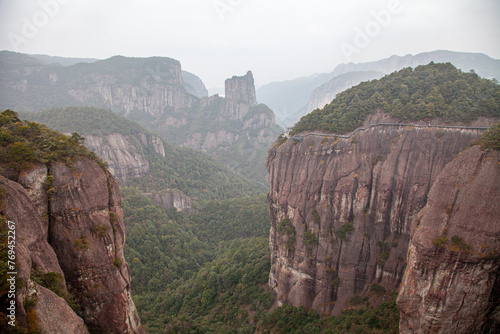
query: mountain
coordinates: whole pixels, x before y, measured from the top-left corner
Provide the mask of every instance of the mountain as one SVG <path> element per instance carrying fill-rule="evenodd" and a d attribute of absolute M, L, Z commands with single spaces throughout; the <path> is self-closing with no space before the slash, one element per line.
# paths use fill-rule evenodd
<path fill-rule="evenodd" d="M 282 131 L 276 124 L 273 112 L 265 105 L 257 103 L 253 75 L 250 70 L 243 76 L 235 76 L 225 81 L 225 99 L 216 95 L 201 99 L 198 106 L 191 108 L 190 113 L 166 112 L 161 121 L 161 125 L 154 128 L 158 133 L 174 145 L 184 146 L 210 154 L 226 165 L 251 178 L 259 181 L 266 180 L 267 174 L 263 162 L 267 153 L 267 148 Z"/>
<path fill-rule="evenodd" d="M 72 58 L 52 56 L 37 54 L 33 55 L 29 55 L 41 61 L 43 64 L 57 66 L 57 65 L 64 66 L 69 66 L 74 65 L 80 63 L 94 63 L 100 60 L 95 58 Z M 200 98 L 208 95 L 208 91 L 203 83 L 200 78 L 193 74 L 182 69 L 182 73 L 183 83 L 185 88 L 187 92 Z"/>
<path fill-rule="evenodd" d="M 9 278 L 18 287 L 13 295 L 2 285 L 1 296 L 2 318 L 7 320 L 7 306 L 15 305 L 16 325 L 32 332 L 82 333 L 97 332 L 120 333 L 144 333 L 138 314 L 131 296 L 131 283 L 129 267 L 123 256 L 125 235 L 120 192 L 116 182 L 99 159 L 82 145 L 81 138 L 75 135 L 68 137 L 35 123 L 22 123 L 14 112 L 7 110 L 0 115 L 2 137 L 0 162 L 1 226 L 2 247 L 1 252 L 2 262 L 8 258 L 12 261 L 10 267 L 3 265 L 0 273 L 4 283 Z M 7 331 L 8 324 L 2 320 L 2 331 Z"/>
<path fill-rule="evenodd" d="M 135 185 L 156 202 L 168 208 L 183 210 L 191 208 L 192 199 L 198 200 L 231 198 L 262 193 L 266 188 L 266 184 L 248 180 L 207 155 L 188 148 L 175 147 L 163 140 L 140 125 L 109 110 L 89 107 L 67 107 L 50 109 L 39 113 L 21 113 L 22 118 L 38 122 L 65 133 L 78 133 L 85 138 L 85 144 L 106 162 L 111 173 L 124 185 Z"/>
<path fill-rule="evenodd" d="M 496 285 L 498 281 L 497 258 L 484 267 L 479 266 L 477 246 L 473 251 L 474 257 L 457 259 L 456 248 L 464 243 L 478 245 L 484 242 L 485 249 L 496 249 L 499 245 L 487 235 L 499 233 L 495 216 L 489 209 L 481 210 L 483 204 L 488 207 L 498 202 L 498 186 L 480 178 L 474 183 L 468 184 L 473 194 L 482 185 L 487 189 L 481 199 L 460 195 L 455 208 L 452 189 L 475 179 L 471 175 L 486 175 L 494 167 L 498 171 L 498 154 L 487 155 L 476 149 L 467 162 L 454 162 L 456 157 L 483 134 L 489 126 L 499 121 L 498 85 L 469 73 L 462 73 L 449 64 L 430 64 L 413 70 L 407 69 L 373 82 L 361 84 L 341 94 L 323 110 L 319 110 L 297 124 L 292 138 L 281 137 L 269 151 L 266 164 L 270 174 L 271 189 L 269 195 L 272 228 L 270 232 L 271 262 L 269 285 L 277 299 L 277 305 L 288 304 L 316 309 L 322 315 L 337 315 L 365 300 L 372 305 L 379 303 L 401 287 L 403 280 L 409 284 L 404 295 L 400 296 L 403 325 L 416 329 L 421 321 L 446 323 L 445 318 L 457 320 L 453 311 L 460 307 L 459 298 L 445 301 L 451 306 L 436 313 L 433 307 L 442 301 L 426 290 L 433 278 L 452 277 L 461 290 L 475 294 L 466 283 L 470 271 L 481 277 L 490 277 L 480 303 L 469 306 L 476 312 L 488 311 L 494 319 Z M 417 115 L 412 110 L 428 91 L 438 90 L 442 82 L 453 85 L 450 74 L 463 85 L 452 90 L 457 95 L 450 101 L 445 99 L 443 106 L 452 103 L 461 116 L 443 121 L 444 114 Z M 413 99 L 409 88 L 407 103 L 394 114 L 381 107 L 392 88 L 404 85 L 424 88 L 419 99 Z M 449 224 L 449 238 L 455 235 L 455 247 L 441 255 L 421 240 L 436 240 L 446 233 L 443 218 L 449 213 L 454 222 Z M 453 182 L 458 176 L 449 180 L 446 188 L 432 189 L 457 165 L 463 166 L 463 181 Z M 440 217 L 424 218 L 425 207 L 435 205 L 439 211 L 445 201 L 450 209 L 445 206 Z M 435 264 L 419 261 L 426 257 L 438 257 L 447 263 L 437 268 L 441 262 L 436 259 Z M 423 306 L 414 294 L 427 298 L 430 307 Z M 470 226 L 469 214 L 478 216 L 478 225 Z M 419 217 L 427 221 L 422 230 L 418 226 Z M 465 94 L 475 102 L 463 105 Z M 468 211 L 476 201 L 482 202 L 472 211 Z M 428 83 L 422 87 L 420 80 L 425 77 Z M 459 270 L 466 262 L 470 267 Z M 465 195 L 469 191 L 464 184 L 463 190 Z M 464 226 L 471 227 L 466 234 Z"/>
<path fill-rule="evenodd" d="M 76 58 L 64 57 L 52 56 L 40 54 L 34 54 L 32 55 L 28 55 L 30 56 L 37 59 L 46 65 L 52 65 L 69 66 L 74 65 L 80 63 L 93 63 L 98 61 L 101 59 L 93 58 Z"/>
<path fill-rule="evenodd" d="M 380 74 L 375 73 L 371 76 L 354 80 L 344 76 L 350 73 L 355 78 L 361 75 L 352 72 L 376 72 L 387 74 L 400 70 L 406 67 L 416 67 L 420 65 L 425 65 L 431 62 L 440 63 L 449 62 L 466 73 L 473 69 L 481 77 L 500 80 L 500 60 L 491 58 L 483 54 L 446 51 L 445 50 L 421 53 L 416 55 L 394 56 L 377 61 L 357 64 L 351 63 L 338 65 L 331 73 L 313 76 L 327 79 L 314 86 L 311 80 L 305 82 L 302 78 L 282 83 L 274 83 L 261 87 L 258 92 L 261 101 L 269 105 L 278 115 L 278 111 L 282 111 L 279 117 L 277 115 L 278 123 L 282 126 L 290 126 L 297 122 L 301 117 L 318 108 L 322 108 L 325 104 L 330 102 L 336 94 L 359 83 L 359 79 L 366 80 L 378 79 Z M 292 104 L 287 104 L 287 96 L 294 99 Z M 303 95 L 293 94 L 297 91 L 303 91 Z M 293 91 L 287 87 L 293 85 Z M 272 97 L 266 93 L 272 91 Z"/>
<path fill-rule="evenodd" d="M 266 179 L 266 172 L 261 159 L 265 156 L 267 148 L 281 130 L 275 123 L 274 115 L 270 109 L 262 105 L 251 105 L 236 99 L 225 99 L 215 96 L 198 98 L 206 95 L 206 89 L 199 78 L 182 71 L 180 63 L 174 59 L 162 57 L 140 58 L 130 58 L 118 56 L 92 63 L 79 63 L 69 66 L 59 66 L 45 65 L 35 58 L 26 55 L 3 51 L 0 55 L 0 95 L 1 107 L 30 112 L 38 112 L 54 107 L 77 106 L 90 106 L 109 109 L 141 124 L 149 130 L 153 131 L 174 145 L 180 145 L 207 152 L 234 169 L 261 181 Z M 241 86 L 228 87 L 230 96 L 233 89 L 236 93 L 239 89 L 254 90 L 252 72 L 246 75 L 252 77 L 252 87 L 245 88 Z"/>

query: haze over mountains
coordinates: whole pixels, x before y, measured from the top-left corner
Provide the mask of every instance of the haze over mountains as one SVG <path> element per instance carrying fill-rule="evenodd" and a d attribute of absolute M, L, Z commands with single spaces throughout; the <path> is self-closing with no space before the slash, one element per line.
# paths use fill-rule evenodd
<path fill-rule="evenodd" d="M 480 76 L 497 77 L 499 61 L 483 55 L 439 51 L 360 64 L 338 65 L 334 72 L 268 85 L 256 92 L 252 70 L 225 79 L 225 96 L 208 96 L 206 87 L 197 75 L 183 71 L 179 60 L 163 57 L 135 58 L 117 56 L 104 60 L 34 56 L 4 51 L 0 53 L 0 109 L 12 108 L 0 114 L 0 221 L 15 221 L 24 237 L 20 241 L 20 275 L 25 281 L 17 298 L 20 326 L 32 331 L 57 332 L 69 320 L 72 332 L 155 333 L 394 333 L 448 332 L 459 333 L 492 333 L 500 330 L 500 237 L 499 213 L 500 203 L 500 117 L 500 85 Z M 261 91 L 284 112 L 279 116 L 289 121 L 314 108 L 285 134 L 270 107 L 259 103 Z M 7 248 L 0 247 L 1 257 L 7 257 Z M 0 239 L 7 240 L 3 222 Z M 2 289 L 0 304 L 8 302 Z M 451 63 L 462 63 L 462 72 Z"/>
<path fill-rule="evenodd" d="M 442 50 L 411 55 L 401 56 L 393 56 L 377 61 L 357 64 L 351 63 L 337 65 L 332 73 L 316 74 L 311 76 L 287 81 L 268 84 L 261 87 L 257 90 L 258 99 L 268 105 L 275 113 L 278 124 L 284 127 L 293 125 L 303 116 L 317 108 L 321 108 L 332 100 L 337 94 L 346 89 L 356 85 L 363 81 L 372 80 L 406 67 L 414 67 L 432 62 L 449 62 L 466 72 L 473 70 L 479 75 L 485 78 L 493 78 L 500 79 L 500 60 L 491 58 L 483 54 L 446 51 Z"/>
<path fill-rule="evenodd" d="M 78 63 L 66 66 L 54 65 L 53 61 L 61 62 L 59 58 L 43 58 L 47 65 L 31 56 L 5 51 L 0 54 L 0 107 L 27 112 L 38 112 L 54 107 L 77 106 L 91 106 L 109 109 L 139 123 L 174 145 L 185 146 L 211 154 L 234 169 L 264 183 L 267 176 L 263 163 L 267 148 L 282 130 L 276 124 L 272 111 L 264 105 L 259 105 L 255 98 L 255 90 L 252 72 L 247 73 L 241 80 L 233 77 L 234 85 L 226 85 L 226 99 L 216 96 L 206 97 L 207 91 L 200 79 L 193 74 L 182 71 L 180 61 L 165 57 L 133 58 L 118 56 L 90 63 Z M 247 95 L 254 98 L 246 99 Z M 68 64 L 76 61 L 72 59 Z"/>

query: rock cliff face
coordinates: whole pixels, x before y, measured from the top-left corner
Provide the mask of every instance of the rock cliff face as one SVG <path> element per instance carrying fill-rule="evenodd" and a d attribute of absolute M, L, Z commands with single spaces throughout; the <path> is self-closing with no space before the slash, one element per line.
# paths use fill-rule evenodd
<path fill-rule="evenodd" d="M 226 81 L 226 98 L 215 96 L 207 97 L 206 89 L 199 78 L 181 70 L 181 64 L 176 60 L 164 57 L 130 58 L 119 56 L 91 63 L 81 63 L 70 66 L 45 65 L 33 57 L 6 51 L 0 51 L 0 106 L 11 109 L 38 112 L 54 107 L 87 106 L 109 109 L 141 124 L 176 146 L 182 145 L 209 153 L 230 167 L 263 181 L 267 175 L 262 162 L 269 146 L 281 132 L 270 109 L 257 104 L 253 76 L 250 71 L 244 76 L 231 78 Z M 120 138 L 109 138 L 105 140 L 120 145 L 114 148 L 110 143 L 101 154 L 121 163 L 110 166 L 117 177 L 123 179 L 143 173 L 148 167 L 137 152 L 125 152 Z M 123 169 L 123 162 L 130 162 L 129 168 Z"/>
<path fill-rule="evenodd" d="M 257 105 L 257 102 L 255 89 L 253 75 L 251 71 L 248 71 L 245 76 L 239 77 L 235 76 L 225 81 L 225 95 L 226 99 L 230 100 L 234 100 L 241 101 L 251 106 Z"/>
<path fill-rule="evenodd" d="M 479 130 L 469 130 L 391 126 L 376 126 L 357 133 L 350 138 L 307 136 L 300 142 L 290 139 L 281 145 L 277 142 L 269 151 L 266 163 L 271 179 L 269 198 L 272 225 L 270 233 L 271 259 L 271 269 L 269 284 L 277 296 L 278 303 L 286 302 L 296 306 L 312 307 L 323 314 L 340 314 L 353 296 L 369 296 L 372 285 L 377 284 L 392 292 L 399 287 L 406 265 L 405 261 L 411 230 L 411 221 L 426 204 L 429 190 L 444 166 L 481 134 Z M 366 120 L 365 125 L 393 121 L 382 115 L 375 115 Z"/>
<path fill-rule="evenodd" d="M 16 302 L 20 324 L 31 329 L 37 328 L 48 333 L 88 333 L 85 324 L 91 332 L 110 333 L 144 333 L 131 296 L 130 278 L 128 266 L 123 257 L 124 229 L 120 194 L 115 180 L 94 161 L 82 158 L 69 167 L 61 163 L 41 164 L 22 171 L 16 182 L 0 176 L 0 183 L 6 193 L 1 212 L 6 219 L 15 222 L 17 239 L 16 249 L 18 277 L 22 277 L 28 285 L 18 291 Z M 33 277 L 37 275 L 55 275 L 61 278 L 57 291 L 65 295 L 70 292 L 79 306 L 76 314 L 65 300 L 57 296 L 54 292 L 39 285 Z M 27 295 L 36 302 L 33 312 L 28 305 L 29 317 L 24 310 Z"/>
<path fill-rule="evenodd" d="M 2 61 L 5 65 L 0 69 L 0 84 L 5 101 L 4 108 L 11 108 L 21 110 L 38 112 L 49 108 L 82 105 L 91 105 L 96 107 L 107 108 L 126 115 L 139 112 L 155 117 L 162 115 L 166 110 L 181 111 L 191 108 L 199 98 L 187 92 L 184 86 L 181 64 L 176 60 L 163 57 L 139 58 L 130 58 L 118 56 L 92 63 L 81 63 L 70 66 L 47 66 L 29 56 L 10 52 L 3 52 L 0 56 Z M 188 75 L 189 82 L 196 83 L 194 79 Z M 195 88 L 191 89 L 196 92 Z"/>
<path fill-rule="evenodd" d="M 104 136 L 87 135 L 83 134 L 85 137 L 85 144 L 99 156 L 108 163 L 110 172 L 119 180 L 125 182 L 132 177 L 137 177 L 145 174 L 149 171 L 150 163 L 142 149 L 149 146 L 153 148 L 155 152 L 165 157 L 165 151 L 162 140 L 155 136 L 142 133 L 138 135 L 140 142 L 134 137 L 116 133 Z"/>
<path fill-rule="evenodd" d="M 408 264 L 401 286 L 398 303 L 401 312 L 400 333 L 417 333 L 498 333 L 500 329 L 500 257 L 500 225 L 497 220 L 500 215 L 500 167 L 498 151 L 482 151 L 480 147 L 475 146 L 465 151 L 443 169 L 429 192 L 427 204 L 415 218 L 412 236 L 407 259 Z"/>
<path fill-rule="evenodd" d="M 156 203 L 166 208 L 174 208 L 178 211 L 184 211 L 192 208 L 192 200 L 187 196 L 179 190 L 171 189 L 166 189 L 161 192 L 153 193 L 149 193 L 143 194 L 147 197 L 151 199 Z"/>

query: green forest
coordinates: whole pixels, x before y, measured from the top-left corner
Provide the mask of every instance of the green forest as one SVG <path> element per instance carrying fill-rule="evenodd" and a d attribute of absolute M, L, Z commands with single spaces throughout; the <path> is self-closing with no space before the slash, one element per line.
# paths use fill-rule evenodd
<path fill-rule="evenodd" d="M 469 122 L 476 119 L 480 116 L 489 117 L 500 117 L 500 86 L 494 81 L 481 78 L 472 71 L 465 73 L 459 70 L 449 63 L 431 63 L 430 64 L 401 70 L 388 75 L 378 80 L 374 80 L 362 83 L 337 95 L 333 101 L 322 109 L 317 109 L 305 116 L 293 127 L 292 134 L 316 130 L 334 133 L 343 134 L 354 130 L 362 125 L 367 116 L 379 110 L 387 113 L 400 121 L 419 121 L 439 118 L 446 122 Z"/>
<path fill-rule="evenodd" d="M 354 304 L 353 312 L 341 317 L 321 319 L 316 312 L 286 305 L 270 311 L 275 299 L 266 286 L 270 269 L 270 253 L 268 239 L 270 220 L 265 186 L 256 185 L 199 152 L 171 147 L 165 142 L 166 158 L 145 150 L 152 167 L 149 174 L 120 185 L 126 232 L 125 257 L 130 266 L 133 297 L 147 333 L 252 333 L 256 332 L 295 333 L 393 333 L 397 325 L 398 314 L 392 297 L 374 309 L 364 300 Z M 73 134 L 68 136 L 35 122 L 23 121 L 14 111 L 6 110 L 0 116 L 1 151 L 0 156 L 3 174 L 8 175 L 36 162 L 62 161 L 69 164 L 80 155 L 96 160 L 105 167 L 104 163 L 83 145 L 84 137 L 72 131 L 100 134 L 119 132 L 129 136 L 148 132 L 140 126 L 108 111 L 91 108 L 58 108 L 36 115 L 23 114 L 49 124 L 62 131 Z M 175 177 L 175 185 L 194 198 L 193 209 L 185 212 L 163 208 L 144 196 L 145 191 L 164 188 L 169 179 L 166 175 Z M 113 130 L 105 129 L 106 124 L 112 125 Z"/>
<path fill-rule="evenodd" d="M 20 113 L 21 117 L 32 121 L 42 123 L 53 129 L 66 133 L 76 132 L 84 137 L 88 135 L 99 135 L 122 134 L 133 144 L 138 151 L 143 153 L 150 164 L 150 171 L 141 177 L 131 180 L 129 184 L 139 188 L 144 192 L 160 191 L 167 188 L 179 190 L 191 197 L 201 200 L 239 197 L 243 195 L 256 195 L 267 191 L 267 186 L 263 181 L 251 180 L 232 170 L 209 155 L 188 148 L 176 147 L 163 140 L 165 157 L 156 153 L 152 147 L 141 145 L 141 135 L 151 135 L 152 133 L 137 123 L 109 110 L 91 107 L 66 107 L 64 108 L 54 108 L 38 113 Z"/>

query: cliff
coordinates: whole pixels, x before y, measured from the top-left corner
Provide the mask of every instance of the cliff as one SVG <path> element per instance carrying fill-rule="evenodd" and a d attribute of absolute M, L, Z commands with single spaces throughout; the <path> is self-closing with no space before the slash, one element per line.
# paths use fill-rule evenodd
<path fill-rule="evenodd" d="M 166 57 L 133 58 L 118 56 L 90 63 L 79 63 L 68 66 L 45 65 L 31 56 L 5 51 L 0 51 L 0 107 L 38 113 L 53 107 L 88 106 L 108 109 L 140 123 L 146 128 L 176 146 L 184 146 L 209 153 L 228 166 L 253 178 L 258 182 L 264 183 L 267 175 L 263 162 L 267 150 L 281 130 L 276 124 L 273 112 L 269 108 L 257 104 L 253 75 L 250 71 L 245 75 L 226 80 L 226 99 L 215 96 L 207 97 L 206 89 L 198 77 L 182 70 L 179 61 Z M 135 152 L 124 152 L 121 138 L 102 138 L 103 144 L 108 146 L 102 154 L 113 160 L 129 163 L 128 171 L 123 169 L 123 163 L 111 166 L 119 179 L 125 179 L 141 174 L 148 168 L 145 161 Z M 76 131 L 83 135 L 101 135 L 85 131 Z M 119 144 L 114 146 L 105 142 Z"/>
<path fill-rule="evenodd" d="M 119 190 L 114 179 L 94 161 L 80 157 L 70 167 L 61 163 L 36 164 L 21 171 L 16 181 L 0 176 L 0 184 L 5 194 L 1 211 L 3 218 L 16 224 L 16 253 L 17 279 L 27 283 L 16 292 L 17 323 L 26 328 L 53 333 L 88 333 L 87 328 L 92 332 L 125 333 L 144 333 L 138 315 L 131 297 L 129 268 L 123 257 L 124 234 L 123 215 Z"/>
<path fill-rule="evenodd" d="M 498 292 L 500 288 L 500 225 L 497 220 L 500 215 L 500 172 L 499 151 L 483 150 L 477 145 L 462 153 L 442 170 L 429 192 L 427 204 L 415 218 L 407 259 L 407 268 L 402 282 L 397 305 L 401 311 L 400 332 L 405 334 L 416 333 L 495 333 L 500 331 L 500 296 Z"/>
<path fill-rule="evenodd" d="M 411 233 L 411 222 L 425 205 L 430 188 L 443 168 L 449 162 L 481 134 L 482 130 L 466 129 L 380 125 L 367 128 L 345 138 L 330 136 L 307 136 L 300 140 L 290 139 L 276 143 L 269 151 L 266 163 L 271 179 L 269 198 L 272 225 L 270 233 L 271 265 L 269 284 L 277 297 L 278 304 L 289 303 L 295 306 L 311 307 L 323 314 L 338 314 L 349 305 L 349 300 L 355 296 L 373 297 L 381 287 L 392 292 L 399 287 L 406 267 L 405 260 Z M 397 122 L 384 114 L 369 115 L 364 123 L 365 127 L 371 124 Z M 479 124 L 488 126 L 492 122 L 483 118 L 470 126 Z"/>
<path fill-rule="evenodd" d="M 239 76 L 234 76 L 230 79 L 226 79 L 225 84 L 225 99 L 232 100 L 241 101 L 251 106 L 257 105 L 257 102 L 255 88 L 253 74 L 251 71 L 248 71 L 245 76 L 237 77 Z"/>
<path fill-rule="evenodd" d="M 117 133 L 103 136 L 87 135 L 83 134 L 85 137 L 85 144 L 99 156 L 108 163 L 108 167 L 113 176 L 119 180 L 124 182 L 133 177 L 138 177 L 149 172 L 150 164 L 147 156 L 144 150 L 149 146 L 158 154 L 165 157 L 165 151 L 163 143 L 161 139 L 153 135 L 149 135 L 144 133 L 138 134 L 140 141 L 133 137 Z"/>

